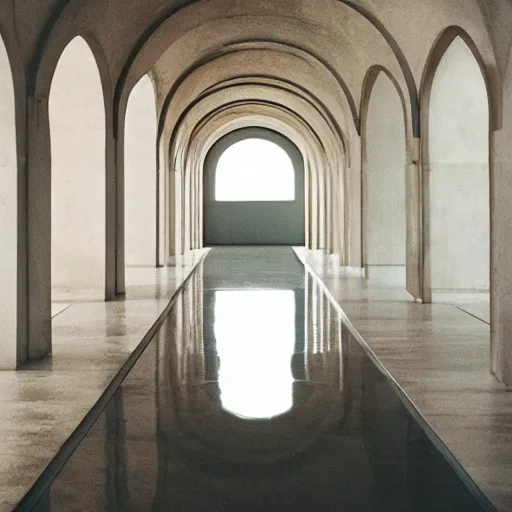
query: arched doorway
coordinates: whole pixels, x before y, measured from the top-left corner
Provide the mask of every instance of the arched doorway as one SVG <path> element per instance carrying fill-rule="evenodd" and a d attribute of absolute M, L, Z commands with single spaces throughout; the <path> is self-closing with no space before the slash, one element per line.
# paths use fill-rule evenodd
<path fill-rule="evenodd" d="M 305 210 L 304 165 L 301 153 L 295 145 L 285 137 L 270 130 L 259 128 L 248 128 L 233 132 L 219 140 L 212 148 L 205 159 L 204 174 L 204 245 L 305 245 Z"/>
<path fill-rule="evenodd" d="M 426 296 L 437 302 L 477 302 L 483 304 L 482 316 L 488 319 L 488 310 L 490 242 L 489 157 L 489 105 L 486 83 L 478 62 L 468 46 L 461 37 L 456 37 L 441 58 L 434 74 L 430 91 L 428 117 L 428 194 L 425 199 L 429 214 L 427 247 L 429 256 L 426 288 Z"/>
<path fill-rule="evenodd" d="M 52 248 L 52 298 L 59 301 L 92 299 L 105 300 L 106 209 L 105 192 L 106 188 L 105 171 L 105 111 L 102 84 L 95 58 L 84 38 L 76 37 L 68 45 L 61 56 L 52 81 L 49 103 L 52 163 Z"/>
<path fill-rule="evenodd" d="M 406 215 L 405 192 L 406 140 L 403 106 L 395 86 L 384 72 L 380 72 L 373 86 L 369 100 L 365 121 L 363 167 L 363 263 L 368 277 L 382 278 L 392 284 L 405 288 L 406 282 Z"/>

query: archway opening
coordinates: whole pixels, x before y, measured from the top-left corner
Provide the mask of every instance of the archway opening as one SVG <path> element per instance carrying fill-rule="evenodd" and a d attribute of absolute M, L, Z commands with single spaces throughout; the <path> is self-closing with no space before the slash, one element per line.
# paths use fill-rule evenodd
<path fill-rule="evenodd" d="M 215 144 L 206 157 L 204 169 L 204 245 L 303 245 L 305 240 L 305 214 L 304 165 L 301 153 L 287 138 L 275 132 L 260 128 L 249 128 L 230 133 Z"/>
<path fill-rule="evenodd" d="M 456 37 L 440 61 L 434 76 L 430 95 L 429 124 L 429 158 L 430 166 L 429 183 L 430 229 L 430 278 L 433 301 L 445 301 L 466 303 L 479 310 L 474 313 L 489 320 L 490 203 L 489 198 L 489 108 L 486 84 L 479 65 L 471 51 L 462 38 Z"/>
<path fill-rule="evenodd" d="M 16 367 L 17 359 L 17 303 L 18 225 L 17 204 L 18 192 L 17 179 L 18 181 L 16 142 L 15 97 L 12 71 L 6 48 L 0 35 L 0 177 L 0 217 L 1 221 L 0 232 L 0 286 L 2 291 L 0 307 L 1 311 L 2 339 L 0 346 L 0 369 L 12 369 Z"/>
<path fill-rule="evenodd" d="M 364 135 L 365 158 L 363 164 L 363 248 L 364 264 L 367 276 L 385 279 L 388 283 L 405 288 L 406 278 L 406 225 L 405 180 L 406 150 L 404 114 L 400 98 L 394 85 L 382 71 L 377 78 L 370 97 L 366 120 L 366 129 Z"/>
<path fill-rule="evenodd" d="M 140 80 L 131 93 L 128 101 L 125 128 L 125 183 L 125 259 L 127 267 L 156 267 L 157 259 L 157 155 L 156 151 L 157 121 L 156 102 L 153 84 L 147 74 Z"/>
<path fill-rule="evenodd" d="M 52 163 L 52 217 L 52 301 L 104 300 L 105 294 L 106 211 L 105 196 L 105 132 L 106 128 L 104 102 L 101 78 L 93 53 L 83 38 L 77 37 L 68 44 L 61 56 L 52 81 L 49 103 Z"/>
<path fill-rule="evenodd" d="M 224 151 L 217 164 L 215 175 L 215 201 L 239 202 L 254 201 L 295 201 L 295 172 L 292 160 L 283 148 L 275 143 L 268 140 L 256 138 L 247 138 L 232 145 Z"/>

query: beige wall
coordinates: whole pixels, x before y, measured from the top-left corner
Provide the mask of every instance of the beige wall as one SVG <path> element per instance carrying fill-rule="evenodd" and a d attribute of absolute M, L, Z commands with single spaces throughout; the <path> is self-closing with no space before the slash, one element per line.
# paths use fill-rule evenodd
<path fill-rule="evenodd" d="M 384 73 L 380 73 L 376 81 L 370 98 L 366 123 L 365 144 L 365 159 L 363 165 L 363 208 L 364 230 L 363 235 L 364 243 L 365 265 L 376 266 L 394 266 L 405 284 L 406 239 L 405 184 L 405 173 L 406 153 L 404 115 L 400 99 L 394 86 L 390 80 Z"/>
<path fill-rule="evenodd" d="M 80 293 L 98 292 L 98 296 L 103 296 L 105 287 L 105 115 L 101 81 L 94 57 L 86 42 L 81 38 L 75 38 L 66 48 L 61 57 L 53 79 L 50 97 L 50 121 L 52 160 L 52 286 L 54 291 Z"/>
<path fill-rule="evenodd" d="M 465 290 L 489 290 L 489 133 L 488 128 L 489 116 L 486 86 L 477 62 L 462 39 L 456 38 L 443 57 L 436 72 L 431 92 L 429 121 L 430 182 L 431 234 L 431 265 L 432 289 Z"/>
<path fill-rule="evenodd" d="M 131 93 L 128 104 L 125 128 L 125 252 L 126 266 L 155 266 L 157 261 L 156 248 L 157 213 L 156 198 L 157 191 L 156 182 L 157 177 L 156 160 L 156 136 L 157 122 L 156 103 L 153 86 L 150 78 L 146 75 L 140 80 Z"/>
<path fill-rule="evenodd" d="M 18 193 L 17 180 L 16 130 L 15 123 L 15 102 L 12 76 L 9 61 L 4 44 L 0 36 L 0 206 L 0 288 L 2 292 L 0 296 L 0 326 L 2 333 L 0 340 L 0 369 L 15 367 L 17 359 L 16 343 L 17 333 L 17 270 L 18 266 L 17 257 L 17 197 Z"/>

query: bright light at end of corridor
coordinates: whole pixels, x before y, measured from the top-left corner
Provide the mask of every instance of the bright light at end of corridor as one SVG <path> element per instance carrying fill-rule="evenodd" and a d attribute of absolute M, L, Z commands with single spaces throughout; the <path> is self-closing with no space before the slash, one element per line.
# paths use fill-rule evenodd
<path fill-rule="evenodd" d="M 291 363 L 295 342 L 295 298 L 293 290 L 271 290 L 269 291 L 217 291 L 215 297 L 215 334 L 220 365 L 218 378 L 222 405 L 225 410 L 239 417 L 250 419 L 268 419 L 284 413 L 291 409 L 293 404 L 293 379 Z"/>
<path fill-rule="evenodd" d="M 295 172 L 292 161 L 286 152 L 278 145 L 267 140 L 259 139 L 245 139 L 230 146 L 221 156 L 217 165 L 215 179 L 215 201 L 243 202 L 250 201 L 295 201 Z"/>

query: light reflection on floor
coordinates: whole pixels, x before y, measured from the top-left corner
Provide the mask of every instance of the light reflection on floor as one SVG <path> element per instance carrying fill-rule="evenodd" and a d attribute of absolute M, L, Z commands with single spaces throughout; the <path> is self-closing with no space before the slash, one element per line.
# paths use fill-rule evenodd
<path fill-rule="evenodd" d="M 275 417 L 290 410 L 293 405 L 293 379 L 291 363 L 295 342 L 295 293 L 291 290 L 222 290 L 215 293 L 215 329 L 216 347 L 220 361 L 218 378 L 222 405 L 225 410 L 245 419 L 262 419 Z"/>
<path fill-rule="evenodd" d="M 373 363 L 316 282 L 295 259 L 290 248 L 214 248 L 174 302 L 168 317 L 83 441 L 32 511 L 37 512 L 102 511 L 204 512 L 334 511 L 359 512 L 475 512 L 483 510 L 407 409 L 392 382 Z"/>

